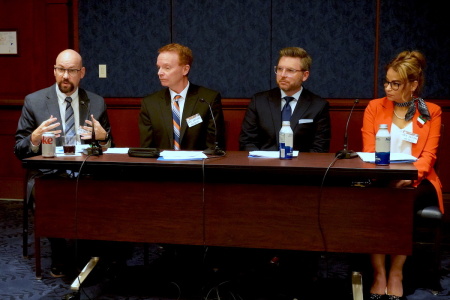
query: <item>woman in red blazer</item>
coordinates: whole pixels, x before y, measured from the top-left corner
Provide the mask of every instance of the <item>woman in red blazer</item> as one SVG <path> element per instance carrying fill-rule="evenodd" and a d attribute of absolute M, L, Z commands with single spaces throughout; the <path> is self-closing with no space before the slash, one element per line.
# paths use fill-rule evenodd
<path fill-rule="evenodd" d="M 375 152 L 375 137 L 380 124 L 387 124 L 391 135 L 391 152 L 400 152 L 410 154 L 419 159 L 414 164 L 418 170 L 418 179 L 413 181 L 409 180 L 401 180 L 392 184 L 396 187 L 403 187 L 410 186 L 417 187 L 417 196 L 415 200 L 415 210 L 430 205 L 439 205 L 441 211 L 444 211 L 442 196 L 441 184 L 433 167 L 435 163 L 441 128 L 441 108 L 437 105 L 430 103 L 426 103 L 418 96 L 423 88 L 425 60 L 423 55 L 417 51 L 404 51 L 388 64 L 384 88 L 385 86 L 386 97 L 370 101 L 365 111 L 362 130 L 364 152 Z M 385 262 L 386 254 L 371 254 L 371 260 L 374 271 L 374 280 L 370 290 L 370 299 L 388 299 L 392 300 L 407 299 L 403 296 L 402 275 L 403 266 L 406 260 L 406 255 L 391 255 L 391 268 L 387 274 Z"/>

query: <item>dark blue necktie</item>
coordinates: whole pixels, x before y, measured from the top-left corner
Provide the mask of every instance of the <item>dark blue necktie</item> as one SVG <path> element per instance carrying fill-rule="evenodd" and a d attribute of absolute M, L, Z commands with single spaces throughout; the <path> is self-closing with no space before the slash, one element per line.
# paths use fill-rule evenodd
<path fill-rule="evenodd" d="M 294 97 L 286 96 L 284 98 L 286 102 L 282 110 L 282 121 L 290 121 L 291 115 L 291 106 L 289 105 L 290 101 L 291 101 L 295 99 Z"/>
<path fill-rule="evenodd" d="M 66 101 L 65 122 L 65 141 L 71 143 L 69 144 L 74 144 L 76 139 L 75 130 L 75 125 L 74 112 L 71 104 L 72 100 L 72 97 L 68 97 L 64 100 Z"/>

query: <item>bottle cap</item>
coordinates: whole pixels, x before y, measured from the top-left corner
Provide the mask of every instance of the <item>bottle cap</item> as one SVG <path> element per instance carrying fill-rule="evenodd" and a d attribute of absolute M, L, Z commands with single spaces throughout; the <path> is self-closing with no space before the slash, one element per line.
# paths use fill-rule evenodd
<path fill-rule="evenodd" d="M 386 124 L 380 124 L 379 128 L 386 129 L 388 128 L 388 125 Z"/>
<path fill-rule="evenodd" d="M 289 125 L 290 125 L 290 121 L 282 121 L 282 126 Z"/>

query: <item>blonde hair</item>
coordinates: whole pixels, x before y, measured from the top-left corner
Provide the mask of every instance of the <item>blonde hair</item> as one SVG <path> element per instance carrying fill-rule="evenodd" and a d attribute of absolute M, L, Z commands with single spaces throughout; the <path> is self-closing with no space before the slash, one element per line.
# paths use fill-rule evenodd
<path fill-rule="evenodd" d="M 417 96 L 421 93 L 424 83 L 425 78 L 424 74 L 424 70 L 426 66 L 425 57 L 420 51 L 415 50 L 413 51 L 404 51 L 400 53 L 386 66 L 386 70 L 391 69 L 398 73 L 403 82 L 412 82 L 417 81 L 418 83 L 417 89 L 414 91 L 414 95 Z"/>
<path fill-rule="evenodd" d="M 281 49 L 279 53 L 278 64 L 282 57 L 295 57 L 300 58 L 301 63 L 303 72 L 304 71 L 309 71 L 312 63 L 312 59 L 310 55 L 303 48 L 297 47 L 288 47 Z"/>

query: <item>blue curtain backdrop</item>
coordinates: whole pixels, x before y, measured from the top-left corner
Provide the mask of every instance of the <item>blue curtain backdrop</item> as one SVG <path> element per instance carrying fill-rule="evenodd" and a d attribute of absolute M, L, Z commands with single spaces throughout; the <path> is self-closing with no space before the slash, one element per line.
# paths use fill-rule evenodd
<path fill-rule="evenodd" d="M 141 97 L 161 89 L 155 67 L 158 48 L 171 42 L 181 43 L 191 48 L 194 54 L 194 62 L 190 76 L 191 82 L 221 91 L 223 98 L 250 98 L 254 93 L 272 88 L 275 84 L 273 69 L 280 49 L 289 46 L 299 46 L 305 48 L 313 58 L 311 74 L 305 86 L 325 98 L 374 98 L 373 76 L 378 76 L 380 84 L 377 88 L 380 96 L 384 95 L 381 83 L 384 77 L 386 63 L 402 50 L 422 50 L 427 59 L 425 98 L 450 99 L 450 92 L 448 70 L 450 66 L 450 28 L 444 20 L 444 9 L 440 1 L 405 0 L 381 1 L 379 49 L 379 73 L 374 75 L 376 16 L 376 0 L 366 1 L 309 0 L 297 1 L 273 0 L 170 0 L 81 0 L 79 4 L 79 34 L 80 50 L 88 73 L 82 83 L 84 87 L 106 97 Z M 98 64 L 107 64 L 107 79 L 98 78 Z"/>

